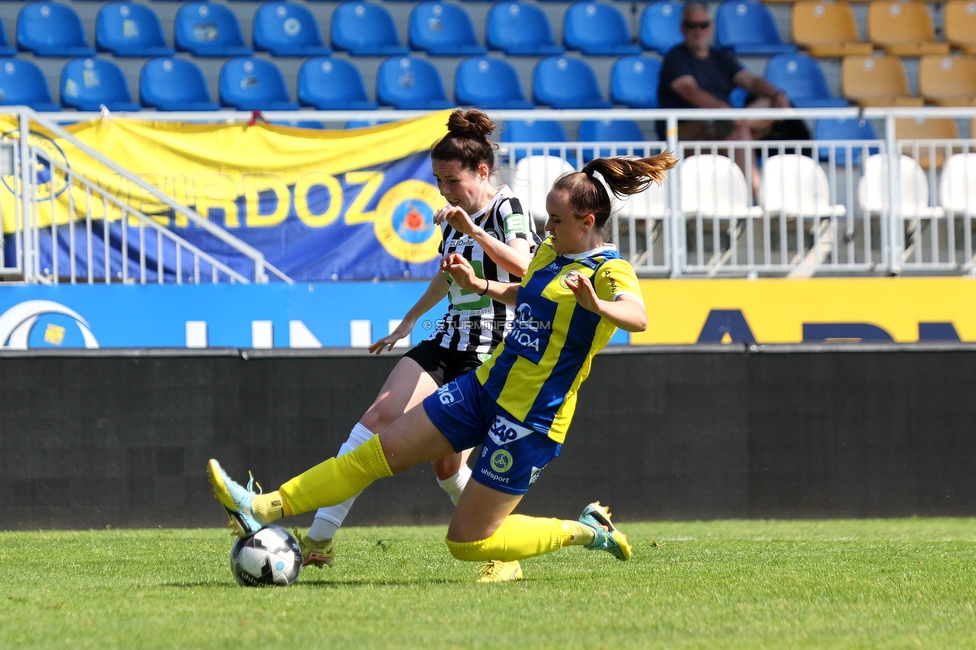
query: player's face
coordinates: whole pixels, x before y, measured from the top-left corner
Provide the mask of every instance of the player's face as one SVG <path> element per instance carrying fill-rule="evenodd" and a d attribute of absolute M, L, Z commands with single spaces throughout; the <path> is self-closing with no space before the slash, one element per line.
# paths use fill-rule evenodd
<path fill-rule="evenodd" d="M 591 241 L 594 219 L 593 215 L 587 215 L 581 219 L 574 214 L 569 203 L 569 193 L 564 190 L 552 190 L 547 196 L 546 204 L 549 217 L 545 226 L 545 231 L 551 235 L 553 247 L 557 253 L 564 254 L 582 253 L 595 247 L 598 243 Z"/>
<path fill-rule="evenodd" d="M 459 207 L 470 215 L 477 212 L 487 204 L 486 195 L 491 196 L 485 191 L 488 186 L 488 170 L 486 165 L 481 165 L 479 169 L 475 171 L 468 169 L 459 161 L 442 161 L 434 160 L 432 164 L 432 169 L 439 191 L 451 204 Z"/>

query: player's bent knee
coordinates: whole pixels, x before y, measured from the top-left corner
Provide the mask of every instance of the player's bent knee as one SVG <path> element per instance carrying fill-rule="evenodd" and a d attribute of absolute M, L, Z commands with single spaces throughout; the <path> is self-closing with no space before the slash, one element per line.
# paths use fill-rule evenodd
<path fill-rule="evenodd" d="M 471 542 L 456 542 L 446 538 L 445 542 L 449 549 L 453 557 L 459 560 L 475 562 L 480 561 L 487 561 L 493 559 L 489 550 L 489 539 L 480 540 Z"/>

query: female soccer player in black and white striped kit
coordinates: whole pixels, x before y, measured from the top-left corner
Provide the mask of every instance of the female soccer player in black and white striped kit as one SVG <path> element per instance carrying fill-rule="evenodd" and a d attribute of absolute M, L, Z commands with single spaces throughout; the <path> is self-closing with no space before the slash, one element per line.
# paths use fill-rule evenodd
<path fill-rule="evenodd" d="M 520 202 L 506 185 L 495 187 L 490 180 L 494 162 L 494 146 L 486 139 L 495 126 L 484 112 L 455 110 L 448 119 L 448 134 L 431 148 L 432 169 L 440 191 L 450 204 L 436 213 L 433 220 L 443 228 L 442 255 L 459 254 L 468 260 L 480 278 L 503 283 L 518 282 L 527 269 L 539 239 L 531 217 L 523 212 Z M 448 312 L 437 322 L 432 335 L 406 353 L 394 368 L 376 398 L 340 448 L 339 454 L 347 453 L 369 440 L 438 388 L 467 371 L 477 368 L 501 341 L 514 315 L 512 308 L 475 291 L 465 291 L 438 272 L 426 290 L 392 333 L 376 341 L 369 349 L 373 354 L 392 349 L 396 342 L 410 335 L 418 319 L 446 296 L 450 296 Z M 354 497 L 339 505 L 320 509 L 306 536 L 296 533 L 302 547 L 305 565 L 333 565 L 335 550 L 333 538 L 352 506 Z M 431 462 L 440 485 L 456 503 L 471 473 L 465 462 L 466 453 Z M 502 581 L 522 578 L 519 563 L 494 561 L 482 566 L 480 581 Z"/>

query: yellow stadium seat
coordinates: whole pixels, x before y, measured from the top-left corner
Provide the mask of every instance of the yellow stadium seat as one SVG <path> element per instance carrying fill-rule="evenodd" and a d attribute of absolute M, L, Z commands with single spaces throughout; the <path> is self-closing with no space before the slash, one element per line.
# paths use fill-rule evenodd
<path fill-rule="evenodd" d="M 863 107 L 872 106 L 924 106 L 922 98 L 912 96 L 903 62 L 898 56 L 845 56 L 842 62 L 841 77 L 843 95 Z"/>
<path fill-rule="evenodd" d="M 955 57 L 931 55 L 921 57 L 919 65 L 919 92 L 926 101 L 942 106 L 976 106 L 976 57 L 966 55 Z"/>
<path fill-rule="evenodd" d="M 909 140 L 918 142 L 902 143 L 901 152 L 915 159 L 923 168 L 928 169 L 932 164 L 933 157 L 936 168 L 941 168 L 947 155 L 952 153 L 952 144 L 935 142 L 941 140 L 958 140 L 960 136 L 959 128 L 954 118 L 898 118 L 896 122 L 896 136 L 899 141 Z"/>
<path fill-rule="evenodd" d="M 945 4 L 944 31 L 946 40 L 954 47 L 960 49 L 967 54 L 976 54 L 976 0 L 950 0 Z"/>
<path fill-rule="evenodd" d="M 936 40 L 932 18 L 925 3 L 916 1 L 900 2 L 893 0 L 873 0 L 868 6 L 868 40 L 884 50 L 887 54 L 901 56 L 921 56 L 927 54 L 945 54 L 949 52 L 949 44 Z"/>
<path fill-rule="evenodd" d="M 792 20 L 793 39 L 796 44 L 807 49 L 810 55 L 816 57 L 842 57 L 848 55 L 870 55 L 874 49 L 871 44 L 861 42 L 855 16 L 850 4 L 842 1 L 826 3 L 815 0 L 800 0 L 793 5 Z"/>

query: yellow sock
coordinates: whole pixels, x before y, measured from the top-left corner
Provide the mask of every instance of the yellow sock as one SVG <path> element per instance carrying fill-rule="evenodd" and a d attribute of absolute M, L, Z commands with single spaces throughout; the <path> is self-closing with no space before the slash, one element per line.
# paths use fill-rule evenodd
<path fill-rule="evenodd" d="M 327 506 L 336 505 L 359 493 L 377 479 L 392 475 L 378 436 L 373 436 L 370 440 L 350 452 L 336 458 L 331 458 L 283 484 L 279 489 L 283 507 L 293 514 L 299 514 Z"/>
<path fill-rule="evenodd" d="M 528 517 L 523 515 L 510 515 L 489 538 L 473 542 L 454 542 L 446 539 L 446 543 L 455 558 L 465 561 L 486 561 L 490 560 L 513 561 L 549 553 L 557 550 L 563 546 L 565 533 L 561 521 L 557 519 Z"/>
<path fill-rule="evenodd" d="M 589 545 L 593 543 L 596 535 L 592 529 L 577 521 L 563 520 L 561 523 L 564 534 L 563 546 Z"/>
<path fill-rule="evenodd" d="M 285 512 L 285 505 L 279 492 L 275 491 L 267 494 L 261 494 L 255 496 L 252 504 L 253 514 L 261 523 L 268 524 L 273 522 L 285 516 L 290 516 L 292 512 Z"/>

